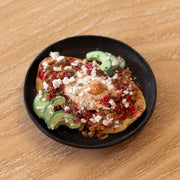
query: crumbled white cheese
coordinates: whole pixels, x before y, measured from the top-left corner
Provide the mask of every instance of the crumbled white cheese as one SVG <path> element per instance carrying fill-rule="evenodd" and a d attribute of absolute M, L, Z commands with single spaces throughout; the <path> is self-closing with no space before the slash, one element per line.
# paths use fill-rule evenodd
<path fill-rule="evenodd" d="M 113 99 L 110 99 L 109 102 L 111 106 L 111 109 L 115 109 L 116 108 L 116 104 Z"/>
<path fill-rule="evenodd" d="M 93 122 L 91 123 L 96 123 L 94 119 L 95 118 L 90 118 L 89 121 Z"/>
<path fill-rule="evenodd" d="M 109 123 L 111 123 L 113 119 L 114 118 L 109 118 L 107 115 L 107 119 Z"/>
<path fill-rule="evenodd" d="M 74 77 L 70 77 L 69 82 L 70 80 L 70 83 L 75 81 L 75 78 Z"/>
<path fill-rule="evenodd" d="M 95 61 L 94 62 L 93 60 L 92 65 L 94 68 L 97 64 L 97 62 Z"/>
<path fill-rule="evenodd" d="M 104 126 L 108 126 L 108 124 L 109 124 L 107 120 L 103 120 L 102 123 Z"/>
<path fill-rule="evenodd" d="M 83 66 L 82 64 L 81 69 L 85 75 L 86 73 L 87 75 L 87 69 L 84 64 Z"/>
<path fill-rule="evenodd" d="M 42 64 L 44 70 L 46 70 L 46 69 L 48 65 L 48 64 L 45 60 Z"/>
<path fill-rule="evenodd" d="M 39 90 L 39 94 L 38 99 L 39 101 L 42 97 L 42 90 Z"/>
<path fill-rule="evenodd" d="M 83 74 L 78 71 L 77 73 L 77 77 L 82 78 L 83 76 Z"/>
<path fill-rule="evenodd" d="M 68 85 L 69 83 L 69 78 L 65 77 L 64 78 L 62 81 L 64 85 Z"/>
<path fill-rule="evenodd" d="M 44 107 L 42 106 L 38 106 L 40 107 L 36 107 L 36 109 L 40 110 L 44 110 Z"/>
<path fill-rule="evenodd" d="M 59 62 L 64 59 L 64 56 L 60 56 L 58 57 L 57 58 L 58 63 Z"/>
<path fill-rule="evenodd" d="M 105 110 L 110 110 L 110 108 L 105 106 L 104 105 L 102 109 Z"/>
<path fill-rule="evenodd" d="M 59 88 L 62 83 L 61 79 L 55 79 L 52 81 L 53 85 L 54 89 L 55 89 Z"/>
<path fill-rule="evenodd" d="M 57 72 L 61 71 L 63 69 L 60 67 L 53 67 L 53 70 Z"/>
<path fill-rule="evenodd" d="M 128 108 L 129 107 L 129 103 L 127 101 L 124 105 L 125 108 Z"/>
<path fill-rule="evenodd" d="M 106 82 L 106 84 L 108 88 L 108 90 L 112 90 L 114 87 L 112 84 L 110 79 L 107 79 Z"/>
<path fill-rule="evenodd" d="M 69 119 L 65 118 L 65 123 L 69 123 Z"/>
<path fill-rule="evenodd" d="M 115 123 L 114 128 L 118 129 L 116 128 L 119 128 L 119 125 L 116 125 Z"/>
<path fill-rule="evenodd" d="M 131 91 L 128 93 L 131 95 L 133 95 L 133 92 Z"/>
<path fill-rule="evenodd" d="M 113 66 L 119 65 L 116 63 L 118 62 L 114 60 L 112 63 L 112 67 Z"/>
<path fill-rule="evenodd" d="M 86 119 L 82 118 L 81 121 L 81 123 L 85 123 L 84 124 L 88 121 Z"/>
<path fill-rule="evenodd" d="M 79 63 L 79 61 L 75 61 L 70 64 L 73 66 L 77 66 Z"/>
<path fill-rule="evenodd" d="M 102 116 L 98 115 L 97 116 L 93 114 L 93 117 L 89 119 L 91 122 L 96 123 L 96 122 L 99 123 L 99 122 L 102 118 Z"/>
<path fill-rule="evenodd" d="M 106 117 L 108 118 L 104 120 L 103 119 L 102 124 L 105 126 L 107 126 L 112 122 L 113 118 Z"/>
<path fill-rule="evenodd" d="M 118 74 L 117 73 L 111 78 L 114 79 L 118 79 Z"/>
<path fill-rule="evenodd" d="M 72 66 L 68 66 L 64 67 L 65 72 L 66 71 L 68 71 L 72 70 Z"/>
<path fill-rule="evenodd" d="M 99 122 L 102 118 L 102 116 L 98 115 L 96 116 L 94 116 L 95 121 L 99 123 Z"/>
<path fill-rule="evenodd" d="M 59 56 L 59 52 L 50 52 L 50 54 L 49 54 L 51 58 L 56 60 Z"/>
<path fill-rule="evenodd" d="M 92 72 L 91 70 L 91 74 L 94 78 L 96 75 L 96 67 L 93 67 Z"/>
<path fill-rule="evenodd" d="M 119 124 L 119 121 L 117 120 L 116 119 L 115 124 Z"/>
<path fill-rule="evenodd" d="M 64 85 L 68 85 L 70 83 L 75 81 L 75 78 L 73 77 L 70 78 L 64 77 L 63 81 L 62 79 Z"/>
<path fill-rule="evenodd" d="M 64 108 L 65 112 L 66 111 L 70 110 L 70 107 L 66 106 Z"/>
<path fill-rule="evenodd" d="M 43 83 L 43 88 L 47 91 L 49 86 L 46 82 L 45 80 Z"/>
<path fill-rule="evenodd" d="M 42 95 L 42 90 L 39 90 L 39 95 L 43 96 Z"/>
<path fill-rule="evenodd" d="M 82 92 L 78 94 L 80 95 L 78 96 L 82 97 L 84 94 L 84 92 Z"/>
<path fill-rule="evenodd" d="M 123 92 L 125 95 L 129 94 L 129 91 L 128 90 L 124 90 Z"/>
<path fill-rule="evenodd" d="M 122 103 L 125 104 L 126 103 L 126 99 L 124 99 L 126 98 L 122 99 Z"/>

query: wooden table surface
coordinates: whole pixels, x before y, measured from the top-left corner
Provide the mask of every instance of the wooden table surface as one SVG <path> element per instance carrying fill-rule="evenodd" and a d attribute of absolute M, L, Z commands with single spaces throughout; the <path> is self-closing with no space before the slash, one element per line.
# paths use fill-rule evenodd
<path fill-rule="evenodd" d="M 79 179 L 77 180 L 112 179 L 139 180 L 144 179 L 149 180 L 154 179 L 158 180 L 165 179 L 176 180 L 180 179 L 180 0 L 106 0 L 92 1 L 71 0 L 67 1 L 63 0 L 56 0 L 52 1 L 48 0 L 0 0 L 0 52 L 1 56 L 0 61 L 0 84 L 1 88 L 0 101 L 0 173 L 0 179 Z M 144 128 L 139 132 L 127 140 L 117 145 L 103 149 L 80 149 L 67 146 L 54 141 L 41 132 L 34 124 L 26 112 L 23 100 L 23 84 L 28 67 L 41 50 L 54 42 L 67 37 L 77 35 L 86 35 L 84 34 L 100 35 L 107 36 L 118 39 L 128 44 L 138 51 L 147 61 L 151 67 L 155 75 L 157 83 L 157 102 L 152 116 Z"/>

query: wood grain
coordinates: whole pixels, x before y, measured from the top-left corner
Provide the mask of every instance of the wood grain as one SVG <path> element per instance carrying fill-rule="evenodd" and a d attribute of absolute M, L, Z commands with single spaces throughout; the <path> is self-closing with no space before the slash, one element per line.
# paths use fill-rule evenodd
<path fill-rule="evenodd" d="M 176 180 L 180 179 L 180 93 L 179 89 L 180 85 L 180 0 L 109 0 L 89 1 L 71 0 L 67 1 L 63 0 L 41 0 L 37 1 L 33 0 L 0 0 L 0 19 L 1 23 L 0 30 L 0 52 L 1 56 L 0 81 L 1 86 L 0 103 L 1 110 L 0 117 L 0 179 L 79 179 L 88 179 L 92 180 L 97 179 L 125 179 L 132 180 L 150 179 L 160 180 L 165 179 Z M 93 150 L 81 149 L 66 146 L 52 140 L 42 133 L 33 123 L 26 112 L 23 101 L 23 86 L 24 80 L 28 67 L 40 51 L 50 44 L 63 38 L 82 34 L 92 34 L 108 36 L 123 41 L 131 46 L 139 52 L 145 58 L 152 68 L 156 78 L 157 84 L 157 103 L 153 114 L 146 126 L 139 132 L 135 135 L 122 143 L 109 148 Z"/>

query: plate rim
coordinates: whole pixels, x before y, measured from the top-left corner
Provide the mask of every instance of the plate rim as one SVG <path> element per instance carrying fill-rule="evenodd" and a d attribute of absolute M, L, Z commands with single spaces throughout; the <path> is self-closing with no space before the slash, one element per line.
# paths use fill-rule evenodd
<path fill-rule="evenodd" d="M 33 122 L 45 135 L 54 140 L 65 145 L 67 145 L 78 148 L 94 149 L 103 148 L 107 147 L 112 146 L 121 142 L 129 138 L 134 134 L 136 134 L 139 130 L 143 128 L 144 126 L 149 120 L 151 116 L 154 111 L 155 103 L 156 105 L 157 91 L 157 86 L 155 77 L 153 72 L 150 66 L 147 62 L 137 51 L 127 44 L 121 41 L 110 37 L 97 35 L 79 35 L 75 36 L 71 36 L 57 41 L 49 45 L 38 53 L 38 54 L 34 59 L 29 66 L 25 77 L 23 89 L 23 94 L 25 107 L 28 114 Z M 154 95 L 153 103 L 151 103 L 151 111 L 147 112 L 146 116 L 145 117 L 140 124 L 136 127 L 134 131 L 130 131 L 126 136 L 122 136 L 121 139 L 116 139 L 110 143 L 100 144 L 95 144 L 91 145 L 81 144 L 81 145 L 59 139 L 58 137 L 52 134 L 43 127 L 42 126 L 34 117 L 32 114 L 31 110 L 29 108 L 27 100 L 27 95 L 25 90 L 28 77 L 33 65 L 39 58 L 45 52 L 50 48 L 55 45 L 64 41 L 76 38 L 87 38 L 85 37 L 92 38 L 101 38 L 111 40 L 121 44 L 135 53 L 137 57 L 141 59 L 148 70 L 151 74 L 151 78 L 153 82 L 154 88 L 154 92 L 152 92 Z"/>

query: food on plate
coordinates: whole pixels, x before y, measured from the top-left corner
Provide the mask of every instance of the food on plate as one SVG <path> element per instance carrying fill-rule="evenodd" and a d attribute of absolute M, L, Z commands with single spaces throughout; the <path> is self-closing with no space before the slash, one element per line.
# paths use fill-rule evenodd
<path fill-rule="evenodd" d="M 125 60 L 119 56 L 115 56 L 108 52 L 98 51 L 91 51 L 86 54 L 86 58 L 82 60 L 74 57 L 68 57 L 62 56 L 57 52 L 50 52 L 49 56 L 40 62 L 36 79 L 36 88 L 37 94 L 34 100 L 33 105 L 34 111 L 38 117 L 43 119 L 49 129 L 53 130 L 58 128 L 61 125 L 65 126 L 71 129 L 77 129 L 86 137 L 97 137 L 100 139 L 104 139 L 110 134 L 117 133 L 124 130 L 140 117 L 146 108 L 146 105 L 144 97 L 140 89 L 134 82 L 132 77 L 132 73 L 129 68 L 125 68 Z"/>

